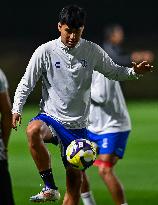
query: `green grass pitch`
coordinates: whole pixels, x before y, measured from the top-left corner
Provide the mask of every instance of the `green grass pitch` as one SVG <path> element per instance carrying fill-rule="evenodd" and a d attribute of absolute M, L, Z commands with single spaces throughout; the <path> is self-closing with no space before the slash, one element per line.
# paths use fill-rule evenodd
<path fill-rule="evenodd" d="M 129 205 L 152 205 L 157 204 L 158 188 L 158 102 L 128 102 L 128 107 L 130 114 L 133 128 L 128 143 L 124 159 L 120 161 L 116 167 L 117 174 L 123 183 L 124 185 Z M 31 204 L 29 201 L 29 197 L 34 194 L 35 194 L 41 190 L 40 184 L 43 184 L 29 152 L 25 132 L 25 128 L 28 122 L 38 111 L 38 107 L 34 106 L 25 106 L 21 128 L 20 126 L 17 131 L 12 131 L 9 148 L 9 165 L 12 181 L 16 205 L 27 205 Z M 113 203 L 107 189 L 99 177 L 97 171 L 97 167 L 92 167 L 87 171 L 91 184 L 91 188 L 95 197 L 97 204 L 102 205 L 106 204 L 108 205 L 112 205 Z M 52 145 L 47 145 L 52 154 L 52 162 L 54 173 L 56 183 L 61 193 L 62 197 L 61 201 L 54 203 L 61 205 L 65 190 L 65 171 L 60 158 L 59 148 Z"/>

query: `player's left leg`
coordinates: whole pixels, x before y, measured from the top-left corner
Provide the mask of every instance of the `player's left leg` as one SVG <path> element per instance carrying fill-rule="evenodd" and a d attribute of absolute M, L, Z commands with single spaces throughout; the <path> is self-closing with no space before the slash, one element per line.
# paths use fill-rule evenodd
<path fill-rule="evenodd" d="M 81 189 L 81 197 L 84 205 L 96 205 L 96 203 L 93 196 L 92 191 L 90 189 L 90 185 L 88 180 L 88 176 L 87 176 L 85 171 L 82 172 L 83 178 Z"/>
<path fill-rule="evenodd" d="M 73 168 L 69 167 L 67 167 L 66 170 L 66 189 L 67 187 L 66 192 L 64 198 L 63 205 L 77 205 L 79 204 L 80 194 L 82 179 L 82 172 Z"/>

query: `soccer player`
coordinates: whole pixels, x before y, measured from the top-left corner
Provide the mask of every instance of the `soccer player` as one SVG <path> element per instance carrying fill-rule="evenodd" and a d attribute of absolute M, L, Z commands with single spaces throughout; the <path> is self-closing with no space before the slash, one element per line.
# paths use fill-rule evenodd
<path fill-rule="evenodd" d="M 106 185 L 108 189 L 112 196 L 113 200 L 116 205 L 127 205 L 124 192 L 123 187 L 120 181 L 114 172 L 114 168 L 118 160 L 123 158 L 124 153 L 126 146 L 127 141 L 131 128 L 131 124 L 130 119 L 121 88 L 118 81 L 110 80 L 104 77 L 103 75 L 96 71 L 94 71 L 93 74 L 91 89 L 91 102 L 89 118 L 89 122 L 88 131 L 89 139 L 97 144 L 98 148 L 98 159 L 94 163 L 98 168 L 99 174 Z M 85 173 L 83 173 L 83 182 L 81 191 L 82 193 L 81 195 L 84 205 L 96 205 L 92 193 L 90 189 L 89 183 Z"/>
<path fill-rule="evenodd" d="M 11 131 L 12 123 L 11 104 L 10 99 L 8 91 L 8 83 L 5 75 L 1 69 L 0 70 L 0 112 L 1 116 L 0 125 L 0 204 L 3 205 L 14 205 L 14 201 L 13 197 L 11 180 L 9 171 L 8 166 L 8 160 L 7 153 L 9 138 Z"/>
<path fill-rule="evenodd" d="M 109 190 L 116 205 L 126 204 L 125 194 L 123 188 L 123 186 L 118 178 L 114 172 L 114 168 L 116 164 L 119 159 L 123 158 L 124 153 L 127 141 L 131 128 L 130 118 L 128 113 L 123 95 L 119 82 L 113 81 L 106 78 L 101 74 L 95 71 L 93 74 L 93 77 L 91 89 L 91 103 L 89 119 L 90 124 L 88 128 L 89 132 L 89 139 L 95 142 L 98 146 L 98 158 L 95 162 L 94 165 L 98 166 L 99 175 L 100 175 Z M 152 62 L 154 58 L 153 52 L 149 51 L 136 51 L 129 53 L 125 53 L 121 46 L 124 39 L 124 33 L 123 29 L 120 25 L 116 24 L 112 24 L 104 28 L 104 37 L 103 48 L 112 59 L 116 63 L 123 66 L 128 66 L 132 65 L 132 61 L 139 62 L 145 60 Z M 91 191 L 88 180 L 85 174 L 84 175 L 82 189 L 82 193 L 81 195 L 84 205 L 94 205 L 96 204 Z"/>
<path fill-rule="evenodd" d="M 44 144 L 44 140 L 52 137 L 52 131 L 56 133 L 62 148 L 61 154 L 66 170 L 66 193 L 63 201 L 63 205 L 76 205 L 79 203 L 80 195 L 80 189 L 82 181 L 82 172 L 71 167 L 68 163 L 65 155 L 66 149 L 72 140 L 79 138 L 87 138 L 87 121 L 90 105 L 90 91 L 92 75 L 94 69 L 111 79 L 120 80 L 137 79 L 140 75 L 151 70 L 152 66 L 146 62 L 142 62 L 138 65 L 135 63 L 133 67 L 122 67 L 115 64 L 103 49 L 94 43 L 81 38 L 84 28 L 86 13 L 83 9 L 75 5 L 70 5 L 63 8 L 59 15 L 58 31 L 61 33 L 59 38 L 46 43 L 38 47 L 34 53 L 18 86 L 15 93 L 13 106 L 12 110 L 13 116 L 12 120 L 13 128 L 17 129 L 17 122 L 21 123 L 21 118 L 22 110 L 28 96 L 33 89 L 37 81 L 42 77 L 42 95 L 39 114 L 30 121 L 26 130 L 30 151 L 41 176 L 44 182 L 45 186 L 40 193 L 30 198 L 31 201 L 36 202 L 54 201 L 59 199 L 60 195 L 54 181 L 50 160 L 50 155 Z"/>
<path fill-rule="evenodd" d="M 145 61 L 143 60 L 150 62 L 150 63 L 153 62 L 154 58 L 154 55 L 152 51 L 148 50 L 141 50 L 133 51 L 129 53 L 125 52 L 122 46 L 122 44 L 124 41 L 124 30 L 122 26 L 118 24 L 110 24 L 112 25 L 105 26 L 103 34 L 103 48 L 112 59 L 113 61 L 119 65 L 126 66 L 131 66 L 133 61 L 139 63 L 137 62 Z"/>

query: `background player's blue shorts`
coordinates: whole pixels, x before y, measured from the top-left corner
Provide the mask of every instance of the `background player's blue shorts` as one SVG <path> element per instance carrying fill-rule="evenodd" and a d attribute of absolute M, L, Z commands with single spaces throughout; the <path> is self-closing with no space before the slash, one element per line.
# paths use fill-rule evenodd
<path fill-rule="evenodd" d="M 36 120 L 40 120 L 44 122 L 49 126 L 52 126 L 55 131 L 56 131 L 59 142 L 60 143 L 62 152 L 61 153 L 62 157 L 65 157 L 66 153 L 66 149 L 67 147 L 73 140 L 82 138 L 86 139 L 88 138 L 87 134 L 87 130 L 86 128 L 78 129 L 68 129 L 64 127 L 61 123 L 57 121 L 52 117 L 48 115 L 42 113 L 31 119 L 33 120 L 30 121 Z"/>
<path fill-rule="evenodd" d="M 87 131 L 88 133 L 88 139 L 96 143 L 98 147 L 98 154 L 116 154 L 119 158 L 123 158 L 123 157 L 125 150 L 129 133 L 130 133 L 130 131 L 120 132 L 113 133 L 101 134 L 100 135 L 93 133 L 89 131 Z"/>

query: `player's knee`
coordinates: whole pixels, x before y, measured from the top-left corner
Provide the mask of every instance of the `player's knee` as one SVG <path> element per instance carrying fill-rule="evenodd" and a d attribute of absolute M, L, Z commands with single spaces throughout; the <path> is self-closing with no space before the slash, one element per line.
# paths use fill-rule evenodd
<path fill-rule="evenodd" d="M 39 140 L 40 142 L 40 126 L 37 124 L 32 124 L 28 125 L 28 126 L 26 130 L 26 132 L 28 139 L 29 143 L 33 145 L 34 144 L 38 142 Z"/>
<path fill-rule="evenodd" d="M 101 164 L 103 165 L 98 167 L 99 175 L 102 177 L 106 177 L 108 175 L 112 173 L 113 169 L 113 164 L 110 162 L 104 162 Z"/>

